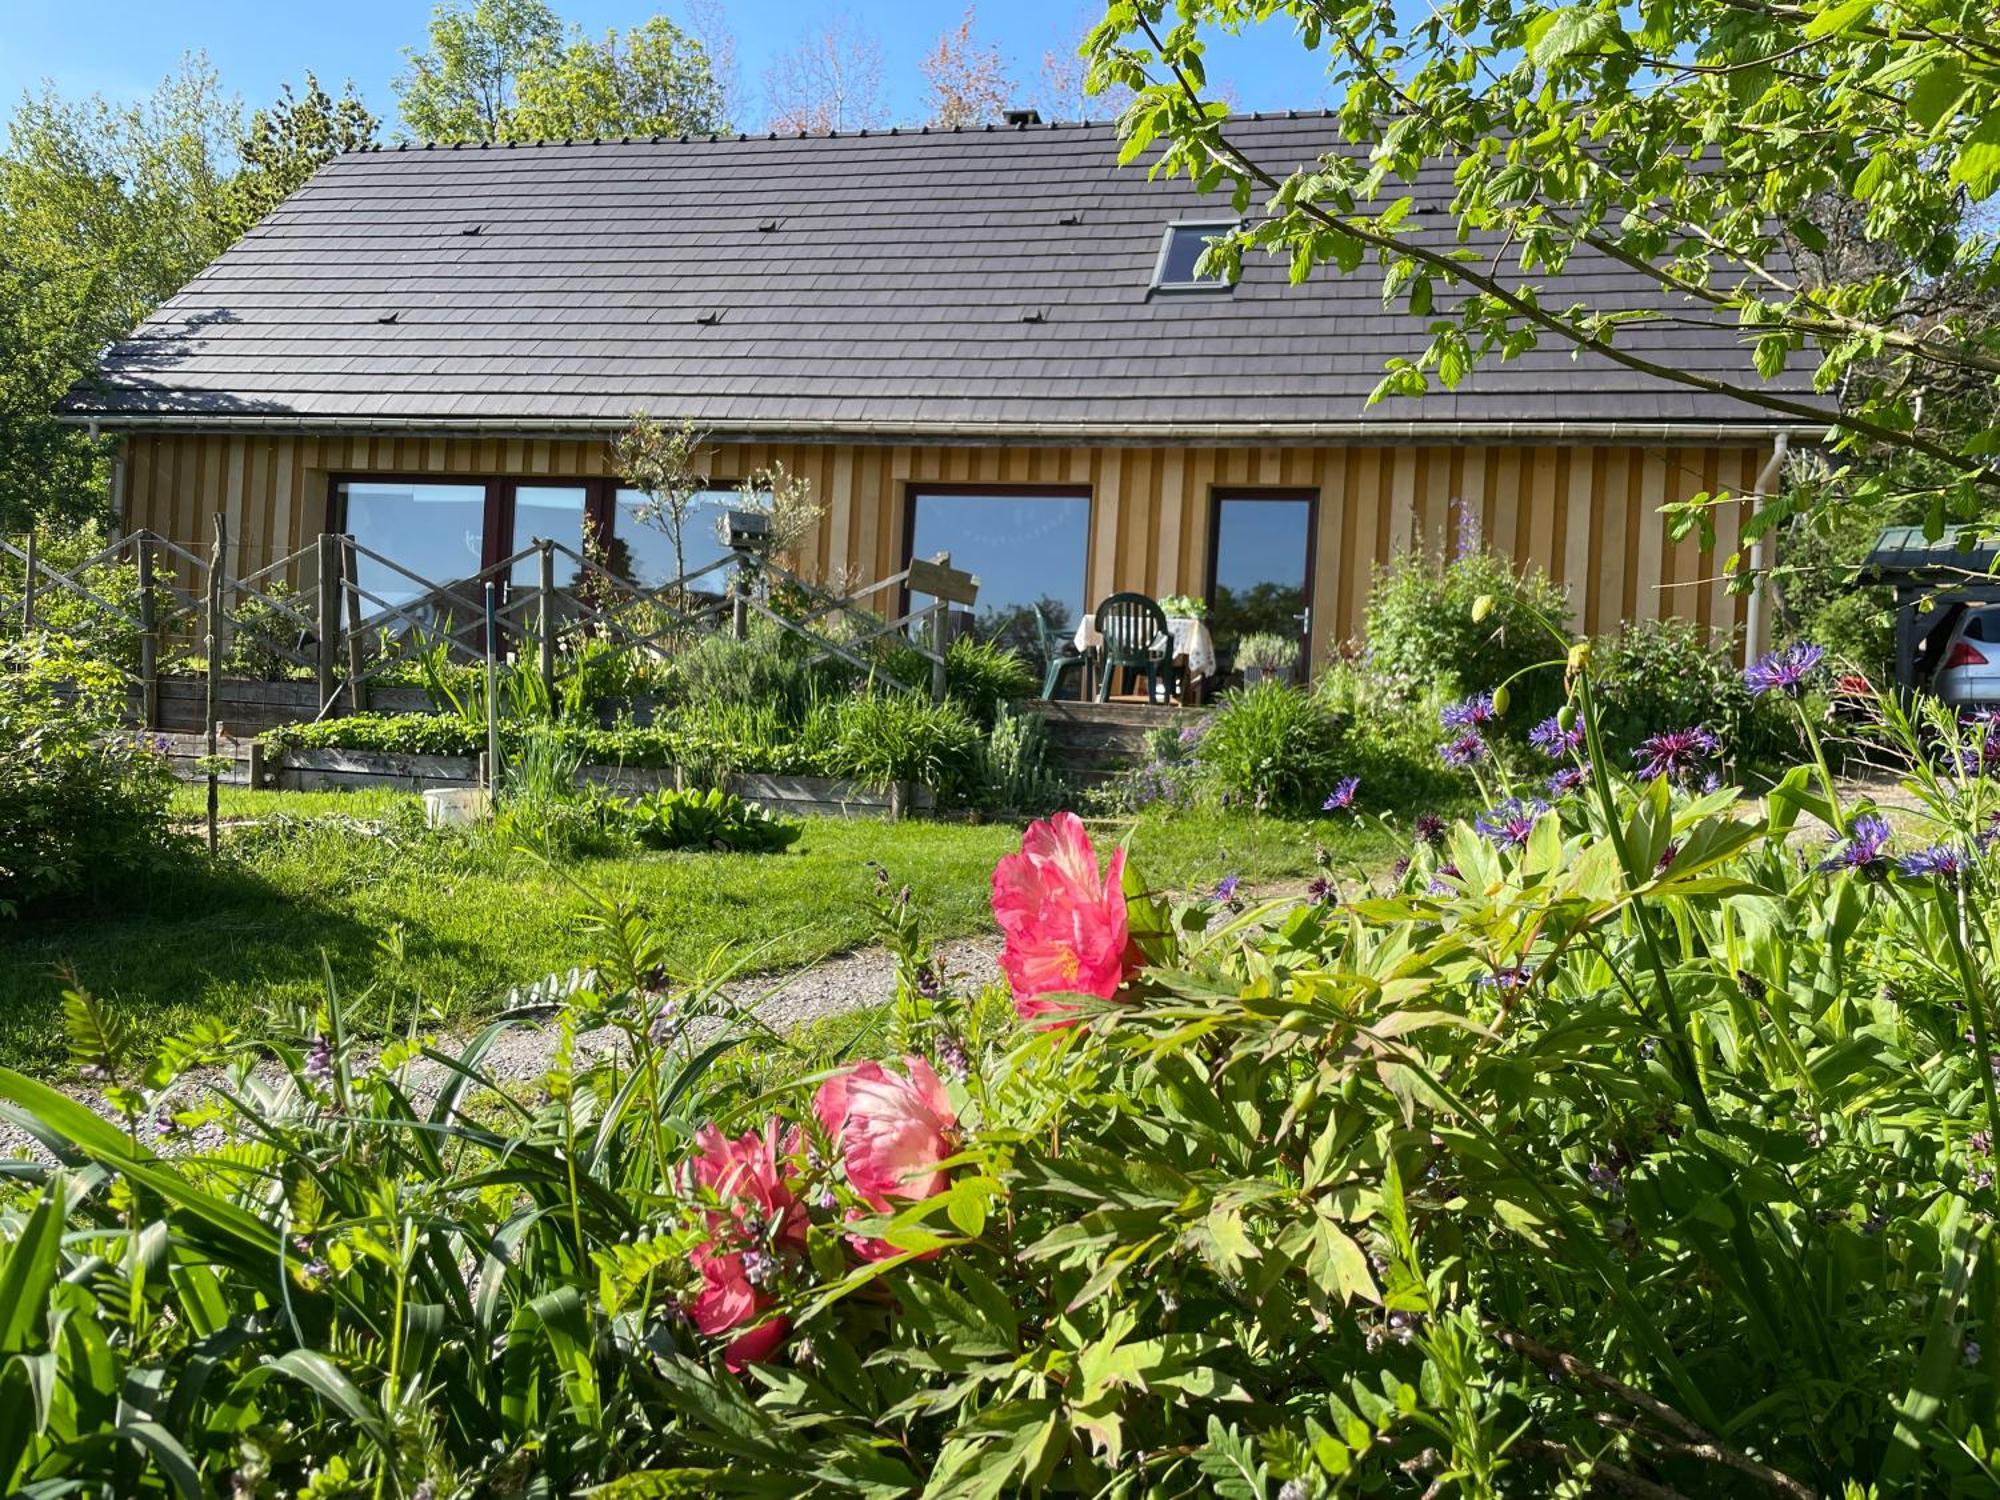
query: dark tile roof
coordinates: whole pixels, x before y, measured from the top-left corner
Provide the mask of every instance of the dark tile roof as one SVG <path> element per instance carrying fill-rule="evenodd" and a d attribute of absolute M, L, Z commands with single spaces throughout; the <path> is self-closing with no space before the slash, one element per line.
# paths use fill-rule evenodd
<path fill-rule="evenodd" d="M 1387 358 L 1423 347 L 1422 324 L 1382 306 L 1375 268 L 1290 285 L 1285 261 L 1254 255 L 1229 294 L 1148 293 L 1163 226 L 1172 219 L 1229 217 L 1227 200 L 1117 164 L 1113 127 L 1093 124 L 944 132 L 370 151 L 335 160 L 108 355 L 101 384 L 71 394 L 74 415 L 549 430 L 616 423 L 639 408 L 728 430 L 1186 432 L 1349 424 L 1658 424 L 1774 426 L 1773 419 L 1737 402 L 1652 379 L 1557 344 L 1480 370 L 1457 391 L 1366 407 Z M 1630 348 L 1679 367 L 1744 377 L 1749 356 L 1735 328 L 1672 322 L 1625 332 Z M 1261 161 L 1286 170 L 1332 147 L 1333 121 L 1316 114 L 1242 118 L 1231 132 Z M 1598 306 L 1659 306 L 1653 284 L 1597 256 L 1579 255 L 1545 301 L 1587 296 Z M 1420 205 L 1444 201 L 1449 173 L 1442 165 L 1416 186 Z M 1803 370 L 1779 386 L 1812 401 Z"/>

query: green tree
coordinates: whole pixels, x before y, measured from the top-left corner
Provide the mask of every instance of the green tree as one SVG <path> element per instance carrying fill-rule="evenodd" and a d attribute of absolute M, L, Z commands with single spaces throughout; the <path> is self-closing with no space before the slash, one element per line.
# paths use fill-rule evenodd
<path fill-rule="evenodd" d="M 2000 285 L 1994 240 L 1967 221 L 2000 184 L 2000 15 L 1990 0 L 1657 0 L 1631 10 L 1605 0 L 1466 0 L 1416 11 L 1358 0 L 1176 0 L 1118 0 L 1089 38 L 1093 87 L 1129 86 L 1139 97 L 1124 119 L 1127 160 L 1160 143 L 1159 170 L 1232 190 L 1238 208 L 1266 207 L 1212 253 L 1231 274 L 1252 249 L 1287 257 L 1294 280 L 1376 261 L 1386 272 L 1385 297 L 1419 320 L 1428 341 L 1386 371 L 1375 397 L 1455 387 L 1479 363 L 1555 342 L 1685 387 L 1730 397 L 1752 413 L 1831 426 L 1847 462 L 1847 497 L 1892 502 L 1915 486 L 1933 530 L 1990 514 L 2000 496 L 2000 433 L 1991 404 L 1962 399 L 1968 385 L 1990 393 L 2000 372 L 2000 341 L 1991 318 L 1967 314 Z M 1302 169 L 1245 150 L 1205 88 L 1207 38 L 1278 20 L 1324 61 L 1346 148 Z M 1645 353 L 1643 331 L 1666 318 L 1740 330 L 1757 373 L 1676 369 Z M 1573 256 L 1606 256 L 1666 291 L 1660 313 L 1600 302 L 1555 278 Z M 1786 248 L 1826 246 L 1828 214 L 1857 223 L 1872 254 L 1830 257 L 1801 275 Z M 1819 390 L 1841 395 L 1833 417 L 1767 383 L 1799 359 L 1810 360 Z M 1451 197 L 1418 217 L 1412 186 L 1422 165 L 1454 163 Z M 1786 506 L 1765 507 L 1751 535 L 1785 520 Z M 1681 523 L 1707 526 L 1708 510 L 1690 507 Z M 1957 398 L 1928 404 L 1924 393 L 1942 386 Z"/>
<path fill-rule="evenodd" d="M 621 35 L 614 27 L 599 42 L 575 34 L 561 50 L 526 70 L 519 79 L 517 107 L 509 122 L 508 139 L 571 139 L 626 135 L 657 135 L 726 130 L 725 100 L 704 45 L 663 17 L 657 16 Z"/>
<path fill-rule="evenodd" d="M 404 129 L 418 138 L 440 142 L 498 142 L 715 131 L 726 128 L 724 98 L 705 46 L 660 15 L 623 33 L 613 27 L 598 41 L 575 29 L 565 38 L 558 17 L 540 0 L 453 0 L 436 8 L 430 27 L 430 51 L 408 54 L 409 67 L 396 84 Z"/>
<path fill-rule="evenodd" d="M 379 123 L 357 95 L 350 81 L 337 101 L 328 95 L 311 71 L 306 72 L 303 93 L 295 97 L 289 84 L 284 85 L 279 99 L 269 108 L 255 111 L 237 146 L 238 170 L 224 187 L 221 214 L 230 239 L 238 238 L 308 180 L 322 166 L 341 153 L 363 149 L 375 142 Z"/>
<path fill-rule="evenodd" d="M 0 524 L 19 526 L 28 516 L 100 513 L 104 503 L 107 449 L 54 419 L 53 406 L 74 381 L 88 373 L 102 348 L 118 339 L 217 255 L 231 238 L 218 212 L 240 115 L 236 100 L 222 96 L 213 68 L 196 53 L 141 103 L 116 105 L 98 97 L 66 102 L 51 90 L 24 98 L 13 116 L 0 166 Z"/>
<path fill-rule="evenodd" d="M 522 72 L 559 52 L 563 33 L 557 16 L 542 0 L 448 0 L 436 7 L 429 25 L 429 51 L 406 51 L 407 68 L 395 83 L 403 126 L 414 138 L 445 143 L 507 140 Z"/>

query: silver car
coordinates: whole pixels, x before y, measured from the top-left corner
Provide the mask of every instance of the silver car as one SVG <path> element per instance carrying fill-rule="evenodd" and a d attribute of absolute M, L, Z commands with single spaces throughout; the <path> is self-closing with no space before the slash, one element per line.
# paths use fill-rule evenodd
<path fill-rule="evenodd" d="M 1944 639 L 1932 685 L 1941 701 L 1959 708 L 1984 708 L 2000 706 L 2000 604 L 1969 605 Z"/>

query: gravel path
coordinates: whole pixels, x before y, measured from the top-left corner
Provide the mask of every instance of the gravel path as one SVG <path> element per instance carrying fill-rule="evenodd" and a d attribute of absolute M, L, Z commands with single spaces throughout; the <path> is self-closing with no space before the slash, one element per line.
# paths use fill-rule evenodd
<path fill-rule="evenodd" d="M 886 1002 L 893 994 L 895 961 L 887 949 L 873 948 L 838 955 L 790 973 L 751 976 L 725 986 L 723 992 L 782 1035 L 813 1021 Z M 486 1053 L 481 1070 L 498 1082 L 527 1081 L 542 1077 L 553 1056 L 557 1036 L 554 1027 L 527 1022 L 500 1035 Z M 972 992 L 1000 979 L 997 937 L 939 943 L 934 952 L 959 991 Z M 451 1075 L 442 1065 L 420 1059 L 409 1067 L 406 1087 L 420 1110 Z M 11 1121 L 0 1116 L 0 1159 L 52 1160 L 40 1144 Z M 578 1035 L 574 1052 L 579 1063 L 607 1055 L 624 1044 L 622 1034 L 609 1027 Z M 112 1113 L 97 1092 L 68 1079 L 59 1083 L 64 1092 L 110 1118 Z M 194 1073 L 174 1091 L 184 1108 L 190 1093 L 205 1086 L 202 1076 Z M 188 1144 L 205 1145 L 220 1140 L 210 1127 L 192 1137 Z M 274 1084 L 284 1076 L 275 1065 L 265 1064 L 257 1073 Z M 463 1037 L 444 1037 L 436 1044 L 439 1051 L 450 1051 Z M 146 1134 L 156 1136 L 156 1127 L 149 1121 Z"/>

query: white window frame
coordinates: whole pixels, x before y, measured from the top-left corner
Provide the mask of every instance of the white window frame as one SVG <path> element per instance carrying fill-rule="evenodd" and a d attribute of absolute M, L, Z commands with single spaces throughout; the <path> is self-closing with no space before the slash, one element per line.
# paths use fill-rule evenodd
<path fill-rule="evenodd" d="M 1225 232 L 1235 231 L 1243 221 L 1237 217 L 1227 220 L 1203 219 L 1169 221 L 1163 228 L 1150 286 L 1151 291 L 1175 293 L 1225 293 L 1233 291 L 1235 283 L 1225 278 L 1200 279 L 1191 281 L 1169 282 L 1164 279 L 1169 254 L 1177 231 L 1192 229 Z"/>

